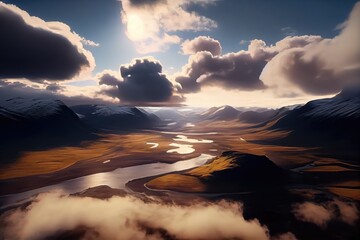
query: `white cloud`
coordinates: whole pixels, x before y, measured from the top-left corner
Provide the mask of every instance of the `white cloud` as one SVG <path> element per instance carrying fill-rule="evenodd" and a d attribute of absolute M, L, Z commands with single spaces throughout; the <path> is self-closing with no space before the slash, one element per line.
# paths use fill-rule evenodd
<path fill-rule="evenodd" d="M 207 51 L 211 53 L 212 55 L 216 56 L 221 55 L 222 48 L 219 41 L 205 36 L 200 36 L 191 40 L 187 40 L 183 42 L 181 46 L 183 54 L 188 55 L 194 54 L 201 51 Z"/>
<path fill-rule="evenodd" d="M 296 47 L 283 51 L 271 60 L 264 69 L 260 78 L 266 84 L 273 88 L 281 95 L 290 91 L 299 94 L 311 94 L 315 95 L 334 94 L 342 90 L 345 86 L 360 83 L 360 49 L 359 45 L 360 39 L 360 3 L 356 3 L 349 17 L 344 25 L 342 30 L 339 35 L 331 39 L 318 39 L 309 44 L 304 47 Z"/>
<path fill-rule="evenodd" d="M 182 91 L 185 93 L 199 92 L 203 86 L 218 86 L 230 90 L 234 89 L 251 91 L 263 89 L 267 87 L 259 78 L 264 68 L 272 58 L 281 52 L 289 49 L 303 47 L 319 40 L 319 36 L 309 36 L 287 37 L 278 42 L 274 45 L 268 46 L 263 40 L 255 39 L 251 41 L 248 46 L 248 50 L 242 50 L 237 52 L 233 52 L 221 55 L 220 52 L 220 43 L 216 40 L 201 36 L 183 44 L 184 51 L 195 53 L 190 56 L 187 64 L 182 68 L 182 72 L 174 74 L 174 79 L 182 85 Z"/>
<path fill-rule="evenodd" d="M 4 233 L 6 239 L 41 239 L 52 236 L 62 231 L 69 231 L 81 227 L 88 229 L 87 235 L 88 239 L 154 239 L 165 239 L 165 235 L 171 236 L 177 239 L 232 239 L 236 238 L 246 240 L 270 240 L 267 227 L 261 225 L 257 220 L 245 220 L 242 214 L 242 205 L 223 201 L 215 204 L 205 203 L 199 203 L 185 206 L 149 201 L 145 202 L 139 199 L 131 197 L 113 197 L 107 200 L 102 200 L 89 198 L 69 197 L 54 193 L 40 195 L 32 204 L 25 209 L 18 209 L 5 216 Z"/>
<path fill-rule="evenodd" d="M 187 7 L 191 4 L 196 4 L 205 5 L 214 3 L 214 0 L 205 1 L 201 0 L 180 0 L 164 1 L 160 0 L 152 1 L 122 0 L 122 7 L 123 9 L 121 13 L 123 23 L 126 27 L 126 34 L 129 39 L 134 42 L 138 52 L 143 54 L 153 52 L 157 52 L 166 50 L 170 44 L 178 44 L 181 40 L 179 36 L 173 33 L 180 31 L 200 31 L 209 30 L 217 26 L 216 22 L 204 16 L 201 16 L 194 12 L 187 11 Z"/>

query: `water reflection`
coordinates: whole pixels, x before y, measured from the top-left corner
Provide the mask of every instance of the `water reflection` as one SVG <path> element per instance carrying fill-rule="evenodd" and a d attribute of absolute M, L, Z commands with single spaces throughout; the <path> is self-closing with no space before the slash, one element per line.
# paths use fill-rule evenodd
<path fill-rule="evenodd" d="M 149 142 L 148 142 L 145 144 L 152 145 L 150 148 L 153 149 L 153 148 L 157 148 L 159 145 L 159 143 Z"/>
<path fill-rule="evenodd" d="M 199 139 L 201 140 L 189 138 L 187 136 L 183 135 L 178 135 L 172 140 L 185 142 L 192 143 L 213 143 L 213 140 Z"/>
<path fill-rule="evenodd" d="M 182 144 L 176 143 L 172 143 L 168 145 L 171 146 L 176 147 L 175 149 L 171 149 L 166 152 L 168 153 L 173 153 L 184 154 L 188 154 L 193 152 L 196 150 L 193 147 L 193 145 Z"/>
<path fill-rule="evenodd" d="M 217 135 L 218 133 L 219 132 L 214 132 L 202 133 L 198 133 L 192 132 L 188 133 L 182 132 L 177 132 L 165 131 L 160 132 L 164 134 L 177 135 L 183 135 L 185 134 L 191 136 L 212 135 Z"/>
<path fill-rule="evenodd" d="M 171 172 L 184 170 L 205 164 L 208 160 L 214 157 L 213 155 L 206 154 L 202 154 L 198 157 L 178 162 L 172 164 L 162 163 L 156 163 L 123 168 L 119 168 L 111 172 L 99 173 L 68 180 L 58 184 L 45 187 L 17 194 L 7 195 L 0 197 L 0 202 L 4 203 L 0 208 L 1 209 L 15 204 L 25 200 L 29 200 L 33 195 L 49 191 L 60 190 L 67 194 L 83 191 L 91 187 L 102 185 L 107 185 L 113 188 L 121 189 L 125 189 L 125 184 L 130 181 L 136 179 L 159 175 Z"/>

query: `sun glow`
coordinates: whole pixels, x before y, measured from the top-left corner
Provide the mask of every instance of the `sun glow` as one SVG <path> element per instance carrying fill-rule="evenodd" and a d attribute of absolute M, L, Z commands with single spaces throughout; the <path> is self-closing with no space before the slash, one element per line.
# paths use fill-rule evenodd
<path fill-rule="evenodd" d="M 136 14 L 132 14 L 127 16 L 127 32 L 128 36 L 131 40 L 136 41 L 142 40 L 147 37 L 145 35 L 144 37 L 145 29 L 145 24 L 143 20 Z"/>

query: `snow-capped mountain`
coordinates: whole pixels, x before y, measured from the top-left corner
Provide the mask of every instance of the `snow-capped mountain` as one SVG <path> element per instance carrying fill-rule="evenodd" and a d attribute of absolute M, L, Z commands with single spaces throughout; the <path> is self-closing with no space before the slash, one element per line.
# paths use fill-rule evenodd
<path fill-rule="evenodd" d="M 291 111 L 284 117 L 277 122 L 274 127 L 290 127 L 293 123 L 299 126 L 303 125 L 319 123 L 325 124 L 326 123 L 338 123 L 338 124 L 347 122 L 352 123 L 359 123 L 360 117 L 360 91 L 355 91 L 349 92 L 346 90 L 332 98 L 315 100 L 309 102 L 303 106 L 295 109 Z M 342 127 L 340 125 L 335 127 Z"/>
<path fill-rule="evenodd" d="M 17 98 L 14 98 L 1 102 L 1 106 L 6 109 L 10 110 L 10 111 L 21 115 L 24 117 L 34 119 L 40 119 L 44 117 L 49 117 L 49 116 L 62 114 L 64 111 L 73 114 L 68 111 L 71 111 L 65 104 L 58 100 L 44 99 L 31 99 Z"/>
<path fill-rule="evenodd" d="M 83 129 L 82 123 L 76 114 L 62 102 L 58 100 L 39 99 L 13 98 L 8 100 L 0 102 L 0 120 L 2 124 L 0 127 L 3 133 L 8 132 L 11 134 L 21 131 L 24 133 L 30 132 L 36 134 L 40 132 L 38 131 L 51 133 L 66 130 L 72 131 L 75 129 Z"/>
<path fill-rule="evenodd" d="M 358 148 L 360 144 L 360 87 L 356 88 L 346 89 L 334 97 L 325 99 L 313 100 L 301 107 L 296 108 L 290 111 L 277 121 L 271 128 L 273 129 L 290 130 L 291 132 L 287 140 L 293 142 L 309 145 L 324 146 L 339 146 L 338 142 L 341 142 L 350 147 Z"/>
<path fill-rule="evenodd" d="M 7 146 L 16 147 L 18 152 L 25 149 L 35 149 L 39 147 L 53 146 L 80 141 L 94 136 L 81 121 L 75 113 L 62 102 L 58 100 L 43 99 L 14 98 L 0 102 L 0 130 L 1 134 L 0 143 L 0 149 L 3 153 L 6 150 Z"/>
<path fill-rule="evenodd" d="M 155 126 L 161 121 L 156 115 L 149 113 L 144 110 L 139 108 L 126 106 L 104 105 L 79 105 L 71 107 L 72 109 L 85 123 L 94 128 L 97 128 L 113 130 L 124 130 L 135 129 L 150 128 Z"/>

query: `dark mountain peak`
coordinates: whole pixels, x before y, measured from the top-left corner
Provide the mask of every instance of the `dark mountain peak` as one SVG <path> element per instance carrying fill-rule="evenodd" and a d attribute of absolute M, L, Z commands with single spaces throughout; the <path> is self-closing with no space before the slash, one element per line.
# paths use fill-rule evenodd
<path fill-rule="evenodd" d="M 56 115 L 60 115 L 65 113 L 74 117 L 76 116 L 62 101 L 54 99 L 32 98 L 25 98 L 17 97 L 15 98 L 8 99 L 2 102 L 0 102 L 0 106 L 12 112 L 22 116 L 26 118 L 39 119 L 48 117 Z"/>
<path fill-rule="evenodd" d="M 232 120 L 237 119 L 238 115 L 239 115 L 240 111 L 231 106 L 227 105 L 225 105 L 221 107 L 213 107 L 201 114 L 205 119 L 206 120 Z"/>
<path fill-rule="evenodd" d="M 138 129 L 143 128 L 151 128 L 158 124 L 160 120 L 156 115 L 149 113 L 143 109 L 135 107 L 130 106 L 108 105 L 79 105 L 77 106 L 71 106 L 72 110 L 81 116 L 82 120 L 90 126 L 96 128 L 116 130 Z"/>

